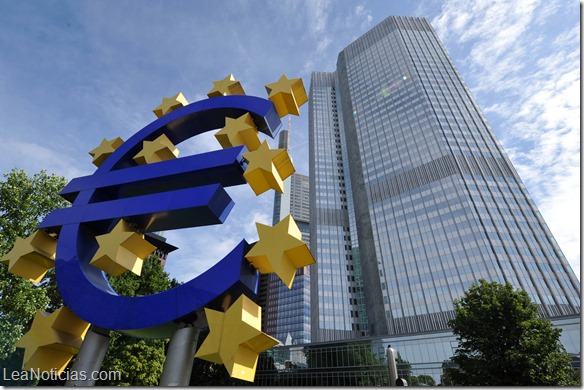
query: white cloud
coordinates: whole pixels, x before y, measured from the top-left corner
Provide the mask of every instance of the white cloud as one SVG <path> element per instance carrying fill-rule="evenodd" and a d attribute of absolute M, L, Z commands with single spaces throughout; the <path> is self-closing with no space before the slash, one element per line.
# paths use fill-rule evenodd
<path fill-rule="evenodd" d="M 316 49 L 317 52 L 320 53 L 324 52 L 328 47 L 332 41 L 332 37 L 331 39 L 329 36 L 324 36 L 319 42 Z"/>
<path fill-rule="evenodd" d="M 164 234 L 170 244 L 177 246 L 179 249 L 169 255 L 166 265 L 166 271 L 178 280 L 183 282 L 189 280 L 210 268 L 226 255 L 243 239 L 250 243 L 257 241 L 258 237 L 255 222 L 271 225 L 271 216 L 273 201 L 273 191 L 269 191 L 257 197 L 248 185 L 239 186 L 225 188 L 234 201 L 235 206 L 223 224 L 170 231 Z"/>
<path fill-rule="evenodd" d="M 0 145 L 0 166 L 5 173 L 16 164 L 33 171 L 43 168 L 69 178 L 93 172 L 87 151 L 96 146 L 103 137 L 121 136 L 125 139 L 155 118 L 151 111 L 163 97 L 182 91 L 191 102 L 205 98 L 213 80 L 234 72 L 249 95 L 266 96 L 262 86 L 285 72 L 291 77 L 303 77 L 307 90 L 311 71 L 333 71 L 339 51 L 376 22 L 394 13 L 408 14 L 392 2 L 309 0 L 279 2 L 231 1 L 227 4 L 195 2 L 176 7 L 155 3 L 141 9 L 122 1 L 113 13 L 102 3 L 86 2 L 56 13 L 50 6 L 30 6 L 22 2 L 11 2 L 7 14 L 16 15 L 1 26 L 5 59 L 0 62 L 1 106 L 8 115 L 0 115 L 3 141 Z M 570 262 L 578 270 L 579 224 L 572 211 L 579 210 L 579 195 L 574 188 L 579 162 L 579 50 L 579 27 L 574 24 L 549 39 L 546 35 L 550 17 L 567 16 L 580 9 L 558 0 L 423 2 L 408 6 L 421 16 L 433 15 L 437 3 L 443 10 L 431 21 L 451 51 L 457 51 L 457 66 L 464 71 L 463 76 L 503 142 Z M 224 226 L 200 228 L 178 234 L 179 251 L 170 255 L 168 267 L 182 264 L 175 275 L 182 278 L 217 261 L 226 249 L 244 237 L 253 240 L 255 219 L 270 222 L 273 193 L 256 198 L 249 188 L 235 190 L 236 206 Z M 307 107 L 292 128 L 292 151 L 298 170 L 307 173 Z M 209 132 L 179 146 L 181 156 L 217 149 L 215 138 Z"/>
<path fill-rule="evenodd" d="M 121 137 L 125 140 L 127 139 L 147 124 L 157 118 L 152 111 L 162 101 L 162 97 L 157 100 L 152 101 L 145 104 L 137 104 L 137 99 L 131 92 L 122 86 L 114 84 L 106 80 L 102 80 L 94 79 L 90 84 L 74 86 L 71 91 L 74 99 L 86 107 L 90 106 L 94 110 L 96 110 L 98 115 L 106 121 L 108 128 L 102 129 L 102 134 L 106 134 L 111 133 Z"/>
<path fill-rule="evenodd" d="M 0 143 L 0 171 L 7 174 L 12 168 L 23 169 L 30 175 L 44 169 L 49 173 L 53 173 L 71 179 L 75 177 L 87 175 L 91 173 L 91 166 L 77 163 L 77 156 L 73 156 L 62 151 L 57 148 L 52 148 L 33 142 L 27 142 L 11 139 L 7 139 Z M 91 157 L 87 155 L 86 160 L 91 162 Z M 87 167 L 87 170 L 80 167 Z"/>
<path fill-rule="evenodd" d="M 476 84 L 475 91 L 490 90 L 498 91 L 511 87 L 519 87 L 511 84 L 514 80 L 510 77 L 520 72 L 526 64 L 522 61 L 527 49 L 531 43 L 523 34 L 533 20 L 537 1 L 527 1 L 519 3 L 505 2 L 479 1 L 471 3 L 466 2 L 446 3 L 447 10 L 445 14 L 451 15 L 444 20 L 449 22 L 444 25 L 440 25 L 439 29 L 446 35 L 455 34 L 458 42 L 462 44 L 472 42 L 469 60 Z"/>
<path fill-rule="evenodd" d="M 370 10 L 366 8 L 365 4 L 360 4 L 355 7 L 354 13 L 357 18 L 361 20 L 361 21 L 360 25 L 361 29 L 366 29 L 370 27 L 373 20 L 373 16 L 371 15 Z"/>
<path fill-rule="evenodd" d="M 242 239 L 223 234 L 218 234 L 217 227 L 203 227 L 165 232 L 165 236 L 170 244 L 177 246 L 179 249 L 169 254 L 166 264 L 165 270 L 180 282 L 186 282 L 205 272 L 214 265 L 232 250 Z"/>
<path fill-rule="evenodd" d="M 309 31 L 314 38 L 319 38 L 321 34 L 327 31 L 328 15 L 328 8 L 330 4 L 330 0 L 313 0 L 305 3 L 306 7 L 306 13 L 308 20 L 308 27 Z"/>
<path fill-rule="evenodd" d="M 557 1 L 544 2 L 535 0 L 518 2 L 484 1 L 470 2 L 456 0 L 443 3 L 442 12 L 431 22 L 448 47 L 455 47 L 460 58 L 467 52 L 470 60 L 456 62 L 466 81 L 492 125 L 576 274 L 580 275 L 580 190 L 580 69 L 579 30 L 572 22 L 569 29 L 550 35 L 551 23 L 548 19 L 572 15 L 573 22 L 579 11 L 576 7 L 568 11 Z"/>
<path fill-rule="evenodd" d="M 533 79 L 525 83 L 525 93 L 516 114 L 510 116 L 511 123 L 515 122 L 520 130 L 513 134 L 517 141 L 512 138 L 507 141 L 511 144 L 527 141 L 533 146 L 529 149 L 511 154 L 511 158 L 518 163 L 517 169 L 530 188 L 543 216 L 567 258 L 578 275 L 580 267 L 580 231 L 579 220 L 576 216 L 580 215 L 580 91 L 579 52 L 575 50 L 567 50 L 542 58 L 537 64 L 538 70 Z"/>
<path fill-rule="evenodd" d="M 249 218 L 245 227 L 244 232 L 247 239 L 254 241 L 258 240 L 257 228 L 256 223 L 260 223 L 260 224 L 272 226 L 272 215 L 266 212 L 262 211 L 255 211 Z"/>
<path fill-rule="evenodd" d="M 215 136 L 216 131 L 209 131 L 202 134 L 196 136 L 188 140 L 183 142 L 177 146 L 180 152 L 180 157 L 202 153 L 203 153 L 219 149 L 220 145 Z"/>
<path fill-rule="evenodd" d="M 562 47 L 573 44 L 573 42 L 577 42 L 580 38 L 580 26 L 575 26 L 573 27 L 558 35 L 557 35 L 552 44 L 555 47 L 562 46 Z"/>

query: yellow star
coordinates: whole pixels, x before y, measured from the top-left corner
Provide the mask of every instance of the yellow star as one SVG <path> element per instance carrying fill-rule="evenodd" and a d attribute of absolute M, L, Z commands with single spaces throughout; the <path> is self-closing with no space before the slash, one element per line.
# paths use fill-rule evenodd
<path fill-rule="evenodd" d="M 93 159 L 92 163 L 98 167 L 120 146 L 125 142 L 119 137 L 117 137 L 109 141 L 105 137 L 102 141 L 99 146 L 89 152 Z"/>
<path fill-rule="evenodd" d="M 255 375 L 259 353 L 275 346 L 280 342 L 261 331 L 261 308 L 245 295 L 241 295 L 225 313 L 205 308 L 205 312 L 209 326 L 210 332 L 204 342 L 194 356 L 211 362 L 224 364 L 231 377 L 253 382 Z"/>
<path fill-rule="evenodd" d="M 246 255 L 245 257 L 261 274 L 272 273 L 276 273 L 283 282 L 291 289 L 296 271 L 296 269 L 316 263 L 307 245 L 301 239 L 301 233 L 291 214 L 272 227 L 258 223 L 256 225 L 258 230 L 259 240 Z"/>
<path fill-rule="evenodd" d="M 168 98 L 164 97 L 161 104 L 153 110 L 154 114 L 159 118 L 181 107 L 185 106 L 189 104 L 187 100 L 180 91 L 178 94 L 172 97 Z"/>
<path fill-rule="evenodd" d="M 96 239 L 99 244 L 99 249 L 89 263 L 113 276 L 118 276 L 129 270 L 140 276 L 144 258 L 145 258 L 157 248 L 145 240 L 143 235 L 135 232 L 125 220 L 121 219 L 110 233 L 97 236 Z"/>
<path fill-rule="evenodd" d="M 235 119 L 227 117 L 225 126 L 215 134 L 215 136 L 223 148 L 227 148 L 240 145 L 245 145 L 248 151 L 254 151 L 261 145 L 258 136 L 258 131 L 250 114 L 247 113 Z"/>
<path fill-rule="evenodd" d="M 36 283 L 40 282 L 48 270 L 54 266 L 57 242 L 54 238 L 41 231 L 37 231 L 24 239 L 19 237 L 16 241 L 12 249 L 0 262 L 8 265 L 8 272 L 24 278 Z"/>
<path fill-rule="evenodd" d="M 289 156 L 285 149 L 271 149 L 265 140 L 256 150 L 243 154 L 243 156 L 249 163 L 244 173 L 244 177 L 257 196 L 271 188 L 283 194 L 283 181 L 293 173 L 295 169 Z"/>
<path fill-rule="evenodd" d="M 78 352 L 90 324 L 80 319 L 68 307 L 62 307 L 51 314 L 40 311 L 36 313 L 30 330 L 14 344 L 15 347 L 24 348 L 23 370 L 27 371 L 31 369 L 48 372 L 52 369 L 60 374 L 67 366 L 72 357 Z"/>
<path fill-rule="evenodd" d="M 233 74 L 230 74 L 221 80 L 214 80 L 213 82 L 214 86 L 207 94 L 209 98 L 221 96 L 234 95 L 246 95 L 239 81 L 235 80 Z"/>
<path fill-rule="evenodd" d="M 283 117 L 288 114 L 291 114 L 299 116 L 299 110 L 298 108 L 308 101 L 307 95 L 301 78 L 289 79 L 283 74 L 278 81 L 265 86 L 266 90 L 269 94 L 268 99 L 273 102 L 280 117 Z"/>
<path fill-rule="evenodd" d="M 171 159 L 178 157 L 179 151 L 164 133 L 153 141 L 143 141 L 143 148 L 134 158 L 135 162 L 141 165 L 153 163 Z"/>

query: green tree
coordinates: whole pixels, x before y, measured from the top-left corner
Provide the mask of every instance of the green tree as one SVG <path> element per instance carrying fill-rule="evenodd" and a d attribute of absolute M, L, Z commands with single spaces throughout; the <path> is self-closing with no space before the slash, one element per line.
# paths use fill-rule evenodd
<path fill-rule="evenodd" d="M 424 374 L 416 376 L 417 386 L 423 386 L 421 385 L 428 386 L 436 386 L 436 383 L 433 377 L 429 375 Z M 410 385 L 413 386 L 413 385 L 414 384 Z"/>
<path fill-rule="evenodd" d="M 68 181 L 62 176 L 50 175 L 43 171 L 30 177 L 23 170 L 13 169 L 10 173 L 4 174 L 4 180 L 0 182 L 0 258 L 4 257 L 12 248 L 18 237 L 26 237 L 36 230 L 39 223 L 50 212 L 55 209 L 64 207 L 69 203 L 58 195 Z M 27 330 L 37 310 L 50 310 L 47 306 L 49 298 L 44 288 L 46 281 L 36 284 L 8 272 L 8 266 L 1 264 L 0 269 L 0 366 L 8 372 L 21 370 L 24 351 L 15 349 L 14 344 Z M 0 385 L 31 385 L 35 382 L 21 381 L 13 381 L 4 383 L 0 378 Z"/>
<path fill-rule="evenodd" d="M 51 211 L 55 209 L 64 207 L 69 203 L 58 195 L 66 183 L 66 178 L 54 175 L 50 175 L 43 171 L 30 177 L 22 170 L 14 169 L 9 173 L 4 175 L 5 180 L 0 182 L 0 258 L 7 254 L 12 248 L 18 237 L 26 237 L 36 230 L 39 222 Z M 7 265 L 0 265 L 0 367 L 6 368 L 7 372 L 21 369 L 23 351 L 16 351 L 13 345 L 24 333 L 29 327 L 33 317 L 37 310 L 48 310 L 49 298 L 46 291 L 43 287 L 45 283 L 35 284 L 22 278 L 9 273 Z"/>
<path fill-rule="evenodd" d="M 24 171 L 15 169 L 4 175 L 5 181 L 0 182 L 0 257 L 11 251 L 16 238 L 27 236 L 36 230 L 38 225 L 52 210 L 67 206 L 68 202 L 58 195 L 66 184 L 66 179 L 55 175 L 50 175 L 43 171 L 30 177 Z M 37 310 L 53 311 L 64 304 L 57 288 L 54 269 L 49 271 L 46 276 L 40 283 L 36 284 L 7 272 L 7 266 L 0 264 L 0 367 L 9 372 L 20 370 L 22 366 L 23 350 L 15 350 L 13 345 L 28 329 Z M 165 357 L 164 348 L 166 341 L 160 340 L 142 340 L 123 335 L 117 332 L 111 332 L 112 340 L 102 370 L 118 370 L 123 373 L 122 380 L 115 383 L 98 383 L 102 385 L 157 385 Z M 170 280 L 167 273 L 163 272 L 159 259 L 151 255 L 144 263 L 141 278 L 129 272 L 117 278 L 110 279 L 113 286 L 120 294 L 131 296 L 152 294 L 178 285 L 175 279 Z M 31 385 L 35 382 L 3 382 L 0 378 L 0 385 Z"/>
<path fill-rule="evenodd" d="M 373 352 L 369 343 L 349 343 L 347 346 L 347 352 L 353 356 L 348 356 L 350 362 L 353 357 L 356 365 L 363 371 L 362 375 L 357 378 L 355 386 L 379 386 L 383 384 L 387 376 L 387 365 L 384 359 L 380 358 L 373 353 Z M 377 368 L 382 367 L 382 372 Z"/>
<path fill-rule="evenodd" d="M 11 249 L 17 237 L 25 237 L 37 229 L 38 224 L 44 219 L 47 214 L 55 209 L 67 206 L 68 202 L 58 195 L 68 181 L 63 177 L 50 174 L 43 170 L 29 178 L 24 170 L 13 169 L 10 173 L 4 175 L 6 181 L 0 182 L 0 253 L 5 254 Z"/>
<path fill-rule="evenodd" d="M 532 386 L 561 385 L 577 385 L 573 378 L 573 370 L 568 366 L 571 358 L 565 351 L 559 339 L 562 330 L 553 328 L 550 321 L 538 317 L 538 306 L 532 302 L 525 291 L 514 290 L 511 284 L 502 284 L 480 280 L 478 284 L 473 284 L 461 299 L 455 301 L 456 318 L 449 323 L 460 344 L 451 360 L 458 365 L 459 369 L 447 369 L 448 375 L 456 385 L 482 385 L 486 386 L 513 385 Z"/>
<path fill-rule="evenodd" d="M 99 381 L 96 385 L 115 386 L 121 385 L 130 386 L 149 386 L 158 385 L 165 359 L 165 346 L 168 340 L 140 339 L 125 335 L 115 331 L 110 331 L 111 340 L 101 370 L 106 371 L 121 371 L 121 380 Z M 142 296 L 164 291 L 178 284 L 175 279 L 171 280 L 168 274 L 162 269 L 159 258 L 155 256 L 149 256 L 144 262 L 140 277 L 128 271 L 119 277 L 109 277 L 111 285 L 120 295 L 131 296 Z"/>
<path fill-rule="evenodd" d="M 397 351 L 396 361 L 396 365 L 398 377 L 403 378 L 407 381 L 410 386 L 414 385 L 412 382 L 412 372 L 411 365 L 409 361 L 402 358 L 400 353 L 398 352 Z"/>
<path fill-rule="evenodd" d="M 53 175 L 48 175 L 44 170 L 29 178 L 24 171 L 15 169 L 8 174 L 4 174 L 5 181 L 0 182 L 0 256 L 2 257 L 10 251 L 18 237 L 26 237 L 35 231 L 41 220 L 51 211 L 55 209 L 64 207 L 69 203 L 58 195 L 59 191 L 67 184 L 65 178 Z M 0 313 L 10 318 L 17 325 L 24 326 L 32 319 L 37 310 L 45 308 L 48 302 L 47 294 L 40 286 L 15 275 L 8 273 L 8 267 L 4 265 L 0 267 Z M 5 356 L 6 350 L 1 350 L 0 358 Z"/>

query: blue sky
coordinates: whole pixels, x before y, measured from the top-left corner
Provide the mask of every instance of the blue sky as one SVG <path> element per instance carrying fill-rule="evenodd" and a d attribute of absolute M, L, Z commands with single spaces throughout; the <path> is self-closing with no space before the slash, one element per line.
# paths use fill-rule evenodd
<path fill-rule="evenodd" d="M 490 124 L 504 146 L 576 274 L 580 274 L 580 2 L 563 0 L 483 1 L 378 1 L 308 0 L 266 1 L 238 0 L 190 1 L 3 1 L 0 15 L 0 174 L 19 167 L 31 174 L 43 169 L 71 179 L 95 171 L 88 153 L 104 138 L 129 137 L 156 118 L 152 111 L 163 99 L 182 91 L 190 103 L 205 98 L 214 81 L 233 73 L 249 95 L 266 96 L 264 85 L 276 81 L 283 72 L 289 77 L 302 77 L 308 90 L 311 70 L 333 71 L 339 51 L 389 15 L 424 16 L 431 21 Z M 257 197 L 245 185 L 229 191 L 237 204 L 224 225 L 166 233 L 169 242 L 181 248 L 169 257 L 166 270 L 179 280 L 185 281 L 206 270 L 242 239 L 257 240 L 254 222 L 270 223 L 273 191 Z M 307 104 L 299 117 L 292 117 L 291 155 L 298 172 L 308 174 Z M 219 148 L 211 133 L 178 146 L 182 156 Z"/>

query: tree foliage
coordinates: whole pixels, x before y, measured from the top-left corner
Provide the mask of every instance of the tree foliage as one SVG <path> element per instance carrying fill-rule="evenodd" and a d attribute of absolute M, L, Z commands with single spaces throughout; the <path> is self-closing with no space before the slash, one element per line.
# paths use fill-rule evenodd
<path fill-rule="evenodd" d="M 428 386 L 436 386 L 436 383 L 433 377 L 429 375 L 424 374 L 412 377 L 411 382 L 407 383 L 411 386 L 423 386 L 421 385 Z"/>
<path fill-rule="evenodd" d="M 6 181 L 0 182 L 0 253 L 5 254 L 11 249 L 17 237 L 25 237 L 37 229 L 38 225 L 47 214 L 55 209 L 65 207 L 69 203 L 58 195 L 67 182 L 64 177 L 47 174 L 44 170 L 29 178 L 24 170 L 13 169 L 10 173 L 4 175 Z"/>
<path fill-rule="evenodd" d="M 43 171 L 30 177 L 22 170 L 13 169 L 10 173 L 4 175 L 5 180 L 0 182 L 0 258 L 10 251 L 18 237 L 26 237 L 36 230 L 39 222 L 52 210 L 66 206 L 68 203 L 57 194 L 66 185 L 66 178 L 54 175 L 50 175 Z M 13 345 L 16 340 L 21 337 L 37 310 L 46 308 L 49 301 L 48 295 L 42 285 L 37 285 L 20 277 L 8 273 L 8 267 L 0 264 L 0 315 L 4 324 L 10 324 L 10 326 L 3 326 L 0 330 L 0 359 L 7 359 L 15 350 Z"/>
<path fill-rule="evenodd" d="M 473 284 L 461 299 L 455 301 L 456 318 L 449 322 L 460 345 L 451 360 L 458 365 L 460 369 L 447 369 L 448 377 L 457 385 L 509 386 L 510 385 L 535 386 L 558 385 L 575 385 L 573 378 L 573 370 L 568 366 L 571 358 L 565 351 L 559 340 L 561 329 L 554 329 L 549 320 L 538 317 L 538 306 L 532 302 L 525 291 L 514 290 L 509 283 L 502 285 L 495 282 L 480 280 L 478 284 Z"/>
<path fill-rule="evenodd" d="M 140 339 L 125 335 L 115 331 L 110 331 L 111 340 L 101 370 L 106 371 L 121 371 L 121 380 L 104 381 L 98 382 L 97 385 L 115 386 L 119 385 L 132 386 L 149 386 L 158 385 L 165 359 L 165 346 L 168 341 L 164 340 Z M 160 264 L 160 259 L 155 256 L 149 256 L 144 262 L 140 277 L 128 271 L 119 277 L 109 277 L 112 286 L 120 295 L 131 296 L 140 296 L 152 294 L 163 291 L 177 285 L 176 281 L 170 279 L 168 273 L 164 272 Z"/>
<path fill-rule="evenodd" d="M 52 210 L 67 206 L 68 202 L 58 195 L 66 183 L 66 178 L 54 175 L 50 175 L 43 171 L 30 177 L 23 171 L 15 169 L 4 175 L 5 181 L 0 182 L 0 256 L 3 256 L 11 250 L 17 238 L 27 236 L 36 230 L 38 225 Z M 15 350 L 13 345 L 28 329 L 37 310 L 53 311 L 64 304 L 57 288 L 54 269 L 49 271 L 46 276 L 40 283 L 36 284 L 7 272 L 7 266 L 0 264 L 0 366 L 9 372 L 21 369 L 23 354 L 23 350 Z M 165 356 L 164 348 L 166 340 L 145 340 L 137 339 L 112 331 L 110 345 L 101 370 L 114 370 L 122 372 L 122 380 L 115 383 L 103 382 L 97 384 L 104 385 L 157 385 L 161 374 Z M 116 278 L 110 278 L 112 286 L 122 295 L 132 296 L 156 293 L 178 285 L 175 279 L 170 280 L 167 273 L 163 271 L 158 258 L 152 255 L 144 263 L 141 277 L 128 273 Z M 0 384 L 21 385 L 30 385 L 35 383 L 13 381 Z"/>
<path fill-rule="evenodd" d="M 27 236 L 36 230 L 39 222 L 51 211 L 55 209 L 65 207 L 68 203 L 57 194 L 66 185 L 66 178 L 54 175 L 50 175 L 43 171 L 30 177 L 22 170 L 15 169 L 4 175 L 4 180 L 0 182 L 0 257 L 4 257 L 12 248 L 17 238 Z M 51 310 L 47 306 L 50 300 L 44 287 L 45 281 L 37 285 L 29 281 L 9 273 L 7 265 L 0 265 L 0 366 L 8 372 L 22 369 L 23 350 L 15 350 L 13 345 L 27 330 L 37 310 Z M 0 379 L 0 385 L 30 385 L 35 383 L 28 381 L 13 381 L 5 383 Z"/>

